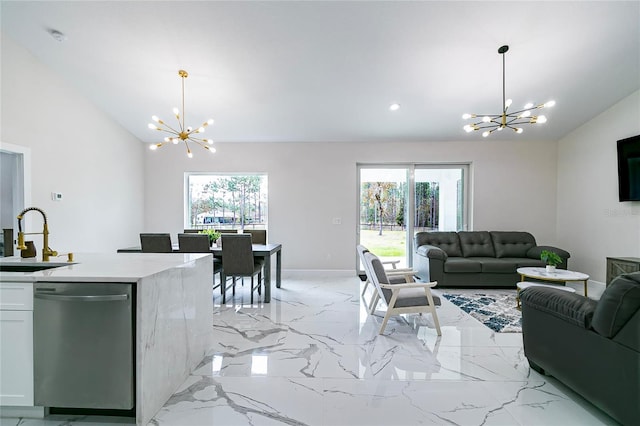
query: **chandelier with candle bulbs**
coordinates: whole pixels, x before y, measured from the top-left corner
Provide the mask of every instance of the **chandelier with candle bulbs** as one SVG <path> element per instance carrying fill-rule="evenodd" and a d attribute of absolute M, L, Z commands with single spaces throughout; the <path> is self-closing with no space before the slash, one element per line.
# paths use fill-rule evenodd
<path fill-rule="evenodd" d="M 161 131 L 170 134 L 165 137 L 163 142 L 157 143 L 150 145 L 150 150 L 155 150 L 168 143 L 177 144 L 184 142 L 187 152 L 187 157 L 192 158 L 193 154 L 189 145 L 190 142 L 194 144 L 198 145 L 212 153 L 216 152 L 215 148 L 211 146 L 214 142 L 210 139 L 207 139 L 195 136 L 204 133 L 206 127 L 213 124 L 214 120 L 210 119 L 203 123 L 199 128 L 185 127 L 184 87 L 184 82 L 188 75 L 187 71 L 183 70 L 179 70 L 178 74 L 182 80 L 182 116 L 178 108 L 173 108 L 173 112 L 178 122 L 179 128 L 175 129 L 167 124 L 156 116 L 152 116 L 152 120 L 157 124 L 150 123 L 148 127 L 153 130 Z"/>
<path fill-rule="evenodd" d="M 472 124 L 468 124 L 463 127 L 466 132 L 470 132 L 482 130 L 482 136 L 487 137 L 495 131 L 501 131 L 506 128 L 513 130 L 519 134 L 523 132 L 522 124 L 541 124 L 546 122 L 547 118 L 543 115 L 532 115 L 533 110 L 555 106 L 555 101 L 549 101 L 543 104 L 535 105 L 531 103 L 526 104 L 521 110 L 510 112 L 508 110 L 512 103 L 511 99 L 505 99 L 505 53 L 509 50 L 509 46 L 505 45 L 498 48 L 498 53 L 502 55 L 503 65 L 503 78 L 502 83 L 503 91 L 502 104 L 503 106 L 501 114 L 463 114 L 462 118 L 466 120 L 480 118 L 480 120 Z"/>

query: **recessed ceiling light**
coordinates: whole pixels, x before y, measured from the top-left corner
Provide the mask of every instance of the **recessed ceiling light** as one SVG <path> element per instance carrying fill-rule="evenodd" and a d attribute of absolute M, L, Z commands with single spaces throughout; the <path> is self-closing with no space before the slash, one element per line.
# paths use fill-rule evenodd
<path fill-rule="evenodd" d="M 67 38 L 67 36 L 63 33 L 57 30 L 53 29 L 49 29 L 48 32 L 51 36 L 51 37 L 55 39 L 56 41 L 61 42 L 65 41 Z"/>
<path fill-rule="evenodd" d="M 391 111 L 395 111 L 399 109 L 400 108 L 400 104 L 398 103 L 392 103 L 389 107 L 389 108 Z"/>

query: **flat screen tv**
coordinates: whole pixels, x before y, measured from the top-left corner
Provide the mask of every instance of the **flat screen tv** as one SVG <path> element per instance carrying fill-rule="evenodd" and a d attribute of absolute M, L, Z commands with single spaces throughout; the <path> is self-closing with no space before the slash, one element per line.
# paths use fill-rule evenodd
<path fill-rule="evenodd" d="M 640 135 L 617 141 L 618 166 L 619 201 L 640 201 Z"/>

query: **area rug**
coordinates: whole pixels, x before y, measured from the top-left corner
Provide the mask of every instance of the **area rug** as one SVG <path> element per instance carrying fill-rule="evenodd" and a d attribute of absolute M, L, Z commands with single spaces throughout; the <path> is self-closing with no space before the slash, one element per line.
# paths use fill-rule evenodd
<path fill-rule="evenodd" d="M 516 307 L 516 291 L 507 293 L 504 292 L 448 293 L 441 295 L 448 300 L 495 332 L 506 333 L 521 333 L 521 313 Z"/>

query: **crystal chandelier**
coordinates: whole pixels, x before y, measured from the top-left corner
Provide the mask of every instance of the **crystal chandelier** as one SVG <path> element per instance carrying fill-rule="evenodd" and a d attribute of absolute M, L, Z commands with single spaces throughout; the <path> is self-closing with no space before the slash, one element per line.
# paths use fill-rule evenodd
<path fill-rule="evenodd" d="M 547 118 L 543 115 L 532 115 L 533 110 L 555 106 L 555 101 L 549 101 L 543 104 L 535 105 L 531 103 L 526 104 L 521 110 L 510 112 L 508 110 L 512 103 L 511 99 L 505 99 L 505 53 L 509 50 L 509 46 L 505 45 L 498 48 L 498 53 L 502 55 L 503 67 L 503 78 L 502 82 L 503 90 L 503 109 L 501 114 L 463 114 L 462 118 L 466 120 L 469 119 L 482 118 L 473 124 L 468 124 L 463 127 L 466 132 L 470 132 L 479 130 L 483 130 L 482 136 L 487 137 L 495 131 L 501 131 L 505 128 L 513 129 L 518 134 L 523 132 L 522 124 L 541 124 L 546 122 Z"/>
<path fill-rule="evenodd" d="M 212 153 L 216 152 L 215 148 L 211 146 L 214 142 L 210 139 L 206 139 L 194 136 L 204 133 L 207 126 L 213 124 L 214 120 L 210 119 L 203 123 L 199 128 L 195 129 L 191 127 L 185 127 L 184 87 L 184 82 L 188 75 L 187 71 L 183 70 L 179 70 L 178 74 L 182 80 L 182 116 L 178 108 L 173 108 L 173 113 L 178 121 L 179 129 L 175 129 L 170 126 L 154 115 L 152 119 L 156 124 L 151 123 L 147 125 L 150 129 L 165 132 L 171 135 L 165 137 L 163 142 L 151 144 L 150 147 L 151 151 L 161 147 L 165 144 L 170 143 L 177 144 L 183 141 L 187 151 L 187 156 L 190 158 L 194 157 L 189 145 L 189 141 L 198 145 Z"/>

